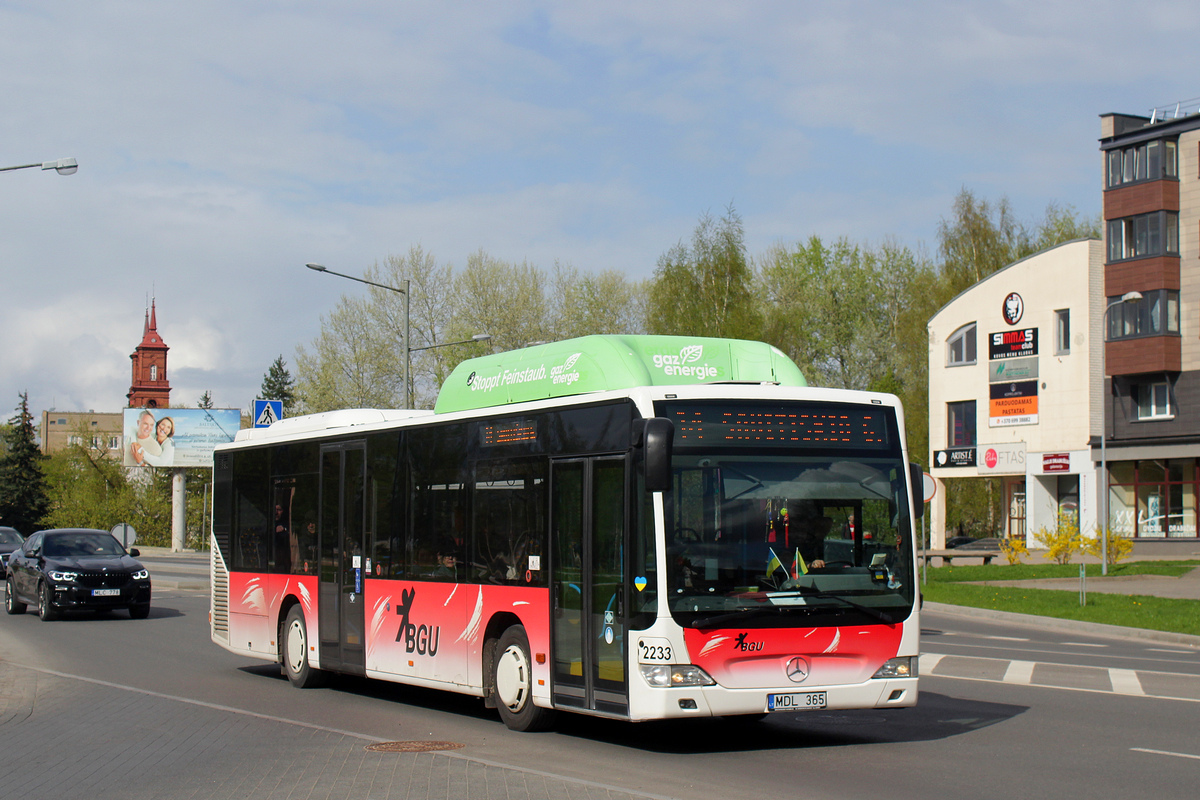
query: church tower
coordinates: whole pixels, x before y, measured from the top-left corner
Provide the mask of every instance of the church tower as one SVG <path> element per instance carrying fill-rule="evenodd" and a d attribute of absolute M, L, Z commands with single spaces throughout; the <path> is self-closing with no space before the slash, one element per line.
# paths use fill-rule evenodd
<path fill-rule="evenodd" d="M 157 331 L 155 304 L 153 300 L 151 306 L 146 315 L 142 340 L 130 357 L 132 362 L 132 383 L 127 396 L 130 408 L 165 408 L 169 406 L 170 385 L 167 379 L 167 352 L 169 348 L 162 340 Z"/>

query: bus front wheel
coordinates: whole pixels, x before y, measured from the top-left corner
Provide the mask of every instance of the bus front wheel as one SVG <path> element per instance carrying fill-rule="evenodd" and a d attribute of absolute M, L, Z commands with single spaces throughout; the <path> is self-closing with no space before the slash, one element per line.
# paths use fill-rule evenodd
<path fill-rule="evenodd" d="M 555 714 L 552 710 L 536 706 L 533 701 L 532 661 L 530 657 L 527 635 L 522 625 L 513 625 L 503 632 L 497 643 L 493 677 L 498 711 L 506 726 L 512 730 L 528 732 L 543 730 L 549 727 Z"/>
<path fill-rule="evenodd" d="M 286 676 L 293 685 L 299 688 L 313 688 L 324 684 L 324 673 L 310 666 L 308 659 L 308 639 L 303 611 L 300 605 L 294 605 L 287 614 L 280 643 L 281 659 Z"/>

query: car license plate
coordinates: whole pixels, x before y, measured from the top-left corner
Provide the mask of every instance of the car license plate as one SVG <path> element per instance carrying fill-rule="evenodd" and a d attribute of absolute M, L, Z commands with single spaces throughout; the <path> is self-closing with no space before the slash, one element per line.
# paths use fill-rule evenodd
<path fill-rule="evenodd" d="M 120 589 L 111 588 L 109 589 L 94 589 L 92 592 L 92 596 L 119 596 L 120 592 Z"/>
<path fill-rule="evenodd" d="M 816 692 L 775 694 L 767 694 L 767 711 L 771 712 L 778 711 L 798 711 L 827 708 L 827 692 Z"/>

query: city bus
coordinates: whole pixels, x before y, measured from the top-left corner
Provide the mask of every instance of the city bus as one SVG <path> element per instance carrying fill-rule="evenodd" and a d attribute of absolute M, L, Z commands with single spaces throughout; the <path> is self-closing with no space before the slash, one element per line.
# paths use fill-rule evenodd
<path fill-rule="evenodd" d="M 234 654 L 276 662 L 298 688 L 319 685 L 333 673 L 355 675 L 479 696 L 513 730 L 544 730 L 558 710 L 632 721 L 705 716 L 761 717 L 778 712 L 913 706 L 918 696 L 919 601 L 913 529 L 922 508 L 920 468 L 907 462 L 902 405 L 893 395 L 809 387 L 799 367 L 766 343 L 698 337 L 588 336 L 466 360 L 449 375 L 432 410 L 343 410 L 284 419 L 261 429 L 246 429 L 214 452 L 211 639 Z"/>

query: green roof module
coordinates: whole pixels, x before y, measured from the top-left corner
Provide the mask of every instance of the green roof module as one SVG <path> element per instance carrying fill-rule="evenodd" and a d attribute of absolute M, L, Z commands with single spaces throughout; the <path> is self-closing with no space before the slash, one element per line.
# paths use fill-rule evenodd
<path fill-rule="evenodd" d="M 436 414 L 595 392 L 656 385 L 690 385 L 727 382 L 775 383 L 791 387 L 808 385 L 799 368 L 777 348 L 762 342 L 698 337 L 633 335 L 593 335 L 470 359 L 459 364 L 444 383 L 435 406 Z"/>

